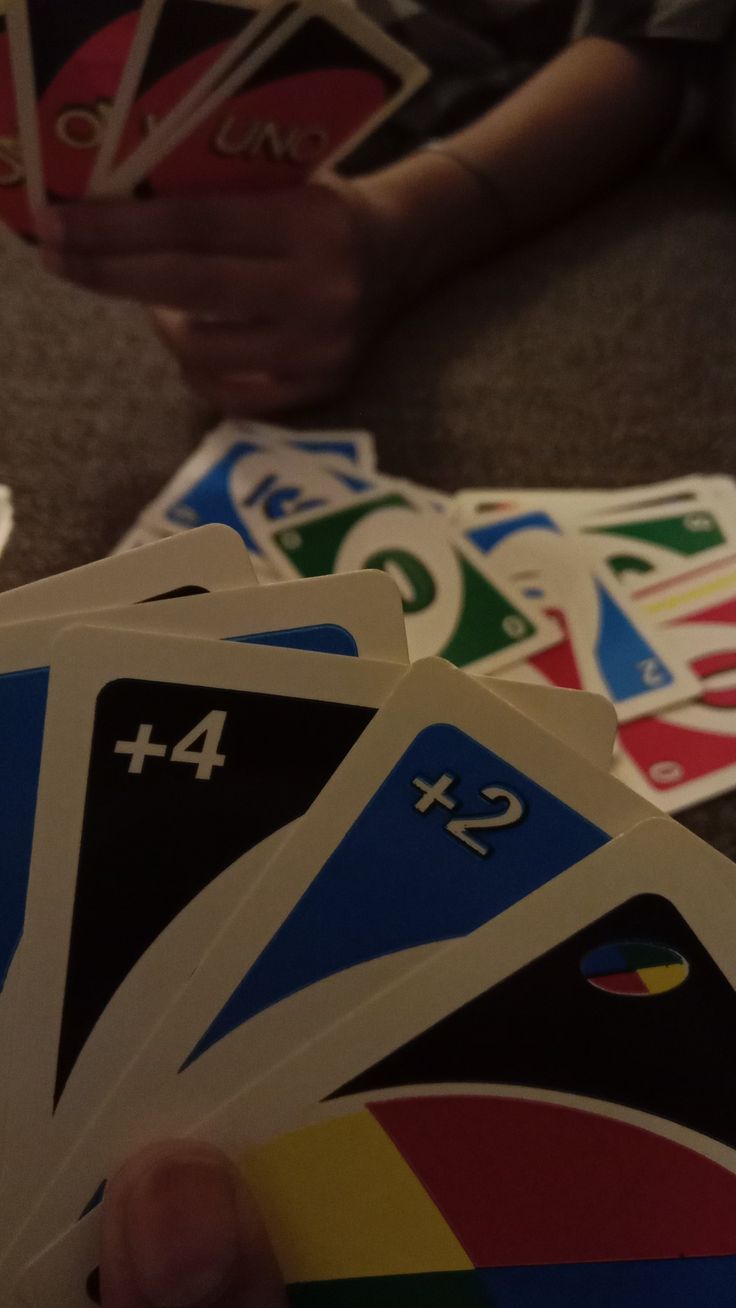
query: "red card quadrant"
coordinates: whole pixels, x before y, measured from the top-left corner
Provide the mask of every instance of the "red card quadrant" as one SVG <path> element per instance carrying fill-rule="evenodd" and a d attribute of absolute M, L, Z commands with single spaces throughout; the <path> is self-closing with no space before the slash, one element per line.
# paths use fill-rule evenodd
<path fill-rule="evenodd" d="M 42 59 L 37 52 L 38 32 L 34 33 L 34 52 L 38 97 L 38 123 L 45 184 L 51 195 L 63 199 L 81 198 L 86 194 L 91 174 L 133 38 L 138 17 L 138 5 L 120 14 L 70 52 L 65 62 L 55 66 Z"/>
<path fill-rule="evenodd" d="M 197 191 L 242 191 L 272 189 L 301 183 L 386 103 L 385 85 L 373 73 L 364 70 L 322 69 L 251 87 L 224 104 L 152 171 L 149 181 L 156 194 L 189 193 Z"/>
<path fill-rule="evenodd" d="M 4 17 L 0 15 L 0 220 L 13 230 L 23 234 L 30 234 L 33 226 L 27 199 L 24 170 L 20 145 L 10 57 L 9 40 Z"/>
<path fill-rule="evenodd" d="M 420 1180 L 476 1268 L 584 1262 L 710 1257 L 736 1254 L 736 1175 L 685 1146 L 622 1121 L 567 1106 L 522 1099 L 459 1095 L 444 1097 L 415 1097 L 370 1104 L 370 1110 Z"/>

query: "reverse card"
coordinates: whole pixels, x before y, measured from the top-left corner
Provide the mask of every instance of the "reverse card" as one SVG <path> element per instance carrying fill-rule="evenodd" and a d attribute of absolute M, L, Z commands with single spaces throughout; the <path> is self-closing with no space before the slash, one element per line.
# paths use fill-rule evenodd
<path fill-rule="evenodd" d="M 306 576 L 364 568 L 383 568 L 398 582 L 403 599 L 411 658 L 437 654 L 464 668 L 480 671 L 493 670 L 558 641 L 559 629 L 510 586 L 503 590 L 490 574 L 479 551 L 450 528 L 438 530 L 436 513 L 404 487 L 391 488 L 352 497 L 350 502 L 331 511 L 316 511 L 293 517 L 284 528 L 271 532 L 269 553 L 277 568 L 288 569 L 292 575 Z"/>
<path fill-rule="evenodd" d="M 541 1302 L 583 1308 L 596 1304 L 653 1308 L 691 1300 L 729 1308 L 736 1288 L 736 1139 L 732 1110 L 736 1073 L 728 1038 L 735 1008 L 732 939 L 736 923 L 731 864 L 677 825 L 661 818 L 609 842 L 589 858 L 376 997 L 195 1128 L 195 1135 L 223 1147 L 240 1163 L 264 1215 L 295 1305 L 442 1303 L 468 1307 L 536 1308 Z M 32 1308 L 62 1301 L 74 1308 L 96 1303 L 97 1213 L 92 1213 L 29 1269 L 19 1288 Z"/>
<path fill-rule="evenodd" d="M 412 669 L 319 797 L 304 821 L 243 898 L 191 980 L 138 1055 L 90 1128 L 78 1137 L 61 1174 L 34 1215 L 33 1230 L 48 1239 L 86 1205 L 110 1167 L 142 1136 L 152 1138 L 160 1129 L 176 1133 L 243 1086 L 244 1067 L 260 1075 L 299 1045 L 456 939 L 473 933 L 654 810 L 486 691 L 444 664 L 428 660 Z"/>
<path fill-rule="evenodd" d="M 52 0 L 18 0 L 9 7 L 8 17 L 24 154 L 30 200 L 35 208 L 51 200 L 78 199 L 86 194 L 94 162 L 105 133 L 110 110 L 131 47 L 140 9 L 140 0 L 90 0 L 82 6 L 59 5 Z"/>
<path fill-rule="evenodd" d="M 60 637 L 53 653 L 25 931 L 17 968 L 17 1031 L 4 1186 L 32 1197 L 35 1184 L 50 1175 L 51 1159 L 67 1148 L 199 959 L 238 883 L 241 892 L 278 845 L 288 825 L 303 814 L 405 670 L 401 665 L 272 648 L 80 627 Z M 27 1161 L 31 1136 L 39 1166 L 34 1177 Z M 198 897 L 198 915 L 182 913 Z M 154 967 L 151 947 L 162 936 Z"/>
<path fill-rule="evenodd" d="M 307 0 L 221 81 L 213 95 L 167 138 L 164 157 L 142 148 L 136 169 L 123 167 L 116 174 L 116 185 L 124 190 L 146 182 L 146 188 L 160 195 L 273 189 L 301 184 L 320 167 L 331 165 L 351 150 L 417 90 L 428 74 L 423 65 L 366 18 L 335 0 Z"/>

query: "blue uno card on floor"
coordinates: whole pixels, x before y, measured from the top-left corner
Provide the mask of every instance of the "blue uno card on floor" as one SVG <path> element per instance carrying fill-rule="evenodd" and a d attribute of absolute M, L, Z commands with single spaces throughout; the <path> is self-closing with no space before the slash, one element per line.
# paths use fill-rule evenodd
<path fill-rule="evenodd" d="M 186 493 L 163 512 L 172 524 L 189 528 L 210 523 L 222 523 L 231 527 L 240 535 L 249 551 L 258 555 L 262 553 L 260 546 L 234 499 L 231 484 L 232 474 L 237 465 L 254 455 L 274 455 L 274 448 L 251 441 L 238 441 L 223 453 Z M 288 465 L 281 471 L 276 460 L 273 471 L 252 487 L 240 506 L 245 511 L 259 510 L 270 521 L 279 521 L 290 513 L 323 507 L 326 502 L 323 496 L 305 494 L 299 478 L 289 474 Z M 336 497 L 347 491 L 358 492 L 370 489 L 371 483 L 358 476 L 322 467 L 320 473 L 334 481 Z M 323 451 L 318 441 L 294 441 L 294 448 L 307 453 L 334 452 L 334 445 Z"/>
<path fill-rule="evenodd" d="M 271 1006 L 338 973 L 385 956 L 469 934 L 605 844 L 610 838 L 607 833 L 499 756 L 454 726 L 441 723 L 424 729 L 394 767 L 183 1064 L 182 1071 L 225 1036 Z"/>

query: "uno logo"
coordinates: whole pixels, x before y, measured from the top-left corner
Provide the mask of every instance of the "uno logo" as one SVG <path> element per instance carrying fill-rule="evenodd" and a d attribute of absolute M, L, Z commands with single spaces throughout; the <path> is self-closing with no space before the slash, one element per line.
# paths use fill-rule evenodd
<path fill-rule="evenodd" d="M 109 118 L 110 105 L 109 101 L 100 101 L 95 105 L 71 105 L 61 111 L 55 123 L 55 133 L 57 138 L 63 145 L 76 150 L 87 150 L 100 148 Z"/>
<path fill-rule="evenodd" d="M 687 980 L 690 970 L 687 960 L 674 948 L 657 942 L 624 940 L 598 946 L 587 953 L 581 961 L 580 967 L 583 977 L 593 988 L 616 996 L 641 998 L 662 995 L 678 988 Z"/>
<path fill-rule="evenodd" d="M 25 173 L 20 145 L 17 139 L 0 137 L 0 187 L 7 188 L 22 186 L 25 181 Z"/>
<path fill-rule="evenodd" d="M 272 121 L 254 120 L 241 125 L 231 114 L 222 121 L 212 141 L 213 152 L 222 157 L 263 158 L 276 163 L 290 163 L 303 167 L 317 164 L 324 156 L 331 142 L 327 129 L 318 126 L 285 128 Z"/>

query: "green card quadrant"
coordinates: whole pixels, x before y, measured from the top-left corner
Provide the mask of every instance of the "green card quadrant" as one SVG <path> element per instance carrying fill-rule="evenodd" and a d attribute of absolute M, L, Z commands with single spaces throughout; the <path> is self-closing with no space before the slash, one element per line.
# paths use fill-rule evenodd
<path fill-rule="evenodd" d="M 511 646 L 535 634 L 536 629 L 531 621 L 479 570 L 448 542 L 456 558 L 460 574 L 462 591 L 457 624 L 446 644 L 437 653 L 461 668 Z M 300 575 L 306 577 L 334 574 L 341 548 L 354 527 L 365 518 L 391 508 L 418 512 L 404 496 L 393 494 L 378 500 L 356 504 L 294 527 L 286 527 L 275 534 L 275 541 Z M 394 551 L 389 548 L 382 552 L 378 548 L 374 558 L 365 560 L 365 566 L 383 566 L 393 555 L 406 554 L 406 550 Z M 405 600 L 404 609 L 407 616 L 421 610 L 417 603 Z M 426 590 L 425 608 L 435 599 L 436 587 L 433 583 Z M 424 570 L 423 562 L 418 554 L 417 565 Z"/>

